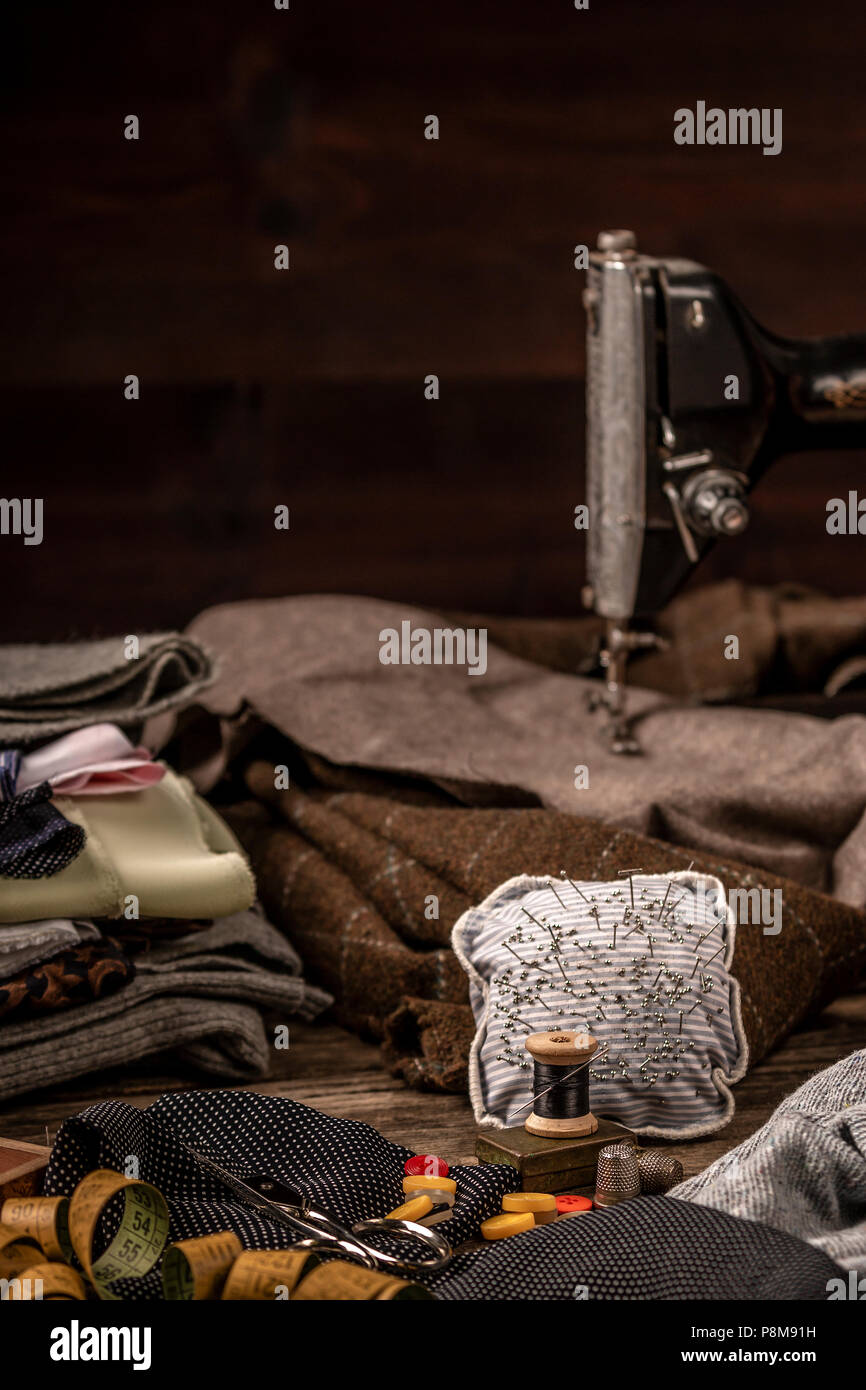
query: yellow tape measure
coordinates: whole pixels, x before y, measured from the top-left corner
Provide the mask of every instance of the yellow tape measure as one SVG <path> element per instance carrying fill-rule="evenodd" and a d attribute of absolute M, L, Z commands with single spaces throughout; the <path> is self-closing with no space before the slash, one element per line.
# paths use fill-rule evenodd
<path fill-rule="evenodd" d="M 10 1198 L 0 1207 L 0 1275 L 9 1285 L 3 1296 L 17 1301 L 97 1298 L 117 1302 L 124 1297 L 112 1287 L 120 1280 L 144 1277 L 162 1260 L 163 1297 L 168 1300 L 270 1300 L 434 1298 L 426 1289 L 402 1279 L 333 1259 L 321 1264 L 317 1251 L 306 1249 L 244 1251 L 236 1233 L 225 1231 L 168 1244 L 170 1217 L 163 1195 L 150 1184 L 104 1168 L 86 1175 L 70 1197 Z M 110 1218 L 117 1227 L 101 1255 L 93 1254 L 101 1228 Z M 76 1260 L 84 1275 L 70 1266 Z"/>
<path fill-rule="evenodd" d="M 107 1301 L 121 1298 L 110 1287 L 120 1279 L 142 1277 L 152 1269 L 162 1254 L 168 1238 L 169 1224 L 168 1208 L 161 1193 L 151 1185 L 107 1169 L 96 1169 L 80 1182 L 72 1195 L 69 1212 L 69 1232 L 75 1254 L 100 1298 Z M 112 1199 L 121 1192 L 124 1200 L 119 1229 L 102 1255 L 93 1260 L 93 1239 L 101 1218 Z"/>
<path fill-rule="evenodd" d="M 222 1291 L 222 1300 L 277 1300 L 293 1297 L 297 1285 L 306 1272 L 318 1264 L 318 1257 L 313 1251 L 267 1250 L 263 1251 L 244 1251 L 234 1262 Z"/>
<path fill-rule="evenodd" d="M 44 1301 L 71 1300 L 81 1301 L 87 1298 L 86 1285 L 80 1274 L 61 1262 L 38 1263 L 23 1269 L 11 1283 L 9 1296 L 12 1301 L 31 1301 L 40 1299 Z"/>
<path fill-rule="evenodd" d="M 394 1300 L 433 1300 L 436 1296 L 422 1286 L 397 1277 L 340 1260 L 336 1260 L 321 1264 L 303 1279 L 292 1299 L 299 1301 L 324 1300 L 330 1301 L 345 1300 L 389 1301 Z"/>
<path fill-rule="evenodd" d="M 6 1224 L 0 1224 L 0 1278 L 9 1279 L 15 1277 L 38 1257 L 39 1249 L 38 1243 L 24 1232 Z"/>
<path fill-rule="evenodd" d="M 0 1223 L 7 1225 L 36 1241 L 50 1262 L 63 1260 L 68 1263 L 73 1257 L 73 1250 L 69 1234 L 69 1198 L 62 1196 L 53 1198 L 43 1197 L 14 1197 L 6 1200 L 0 1208 Z"/>
<path fill-rule="evenodd" d="M 168 1247 L 163 1261 L 162 1274 L 164 1297 L 169 1300 L 206 1300 L 218 1298 L 228 1273 L 242 1249 L 241 1243 L 235 1232 L 225 1231 L 219 1233 L 180 1241 Z"/>

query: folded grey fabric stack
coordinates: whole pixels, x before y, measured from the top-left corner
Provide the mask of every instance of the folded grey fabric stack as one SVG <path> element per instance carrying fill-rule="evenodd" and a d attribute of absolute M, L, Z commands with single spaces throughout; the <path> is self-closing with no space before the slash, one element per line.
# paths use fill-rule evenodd
<path fill-rule="evenodd" d="M 125 727 L 143 722 L 152 716 L 187 703 L 213 680 L 212 660 L 199 643 L 179 633 L 154 633 L 138 636 L 138 655 L 129 655 L 128 638 L 120 637 L 78 643 L 5 645 L 0 664 L 0 744 L 19 746 L 94 723 L 109 722 Z"/>
<path fill-rule="evenodd" d="M 818 1248 L 843 1268 L 866 1274 L 866 1050 L 860 1050 L 813 1077 L 786 1099 L 758 1131 L 696 1176 L 677 1186 L 670 1195 L 777 1228 Z"/>
<path fill-rule="evenodd" d="M 124 1065 L 169 1049 L 202 1070 L 224 1078 L 248 1081 L 268 1075 L 274 1054 L 260 1011 L 264 1007 L 309 1020 L 330 1004 L 330 995 L 305 983 L 296 951 L 256 910 L 227 916 L 209 927 L 157 947 L 137 958 L 135 979 L 118 992 L 69 1010 L 0 1027 L 0 1100 L 37 1088 L 64 1082 L 111 1065 Z"/>

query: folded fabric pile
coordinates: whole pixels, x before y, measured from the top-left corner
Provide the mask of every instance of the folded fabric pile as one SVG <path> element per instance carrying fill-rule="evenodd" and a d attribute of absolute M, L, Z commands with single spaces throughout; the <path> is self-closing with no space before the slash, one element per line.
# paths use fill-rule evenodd
<path fill-rule="evenodd" d="M 224 1077 L 249 1078 L 267 1075 L 271 1056 L 260 1011 L 264 1007 L 311 1018 L 330 1002 L 328 995 L 305 986 L 298 955 L 253 907 L 256 884 L 244 853 L 226 824 L 189 784 L 111 724 L 90 724 L 43 746 L 0 751 L 0 1099 L 116 1064 L 175 1048 L 200 1068 Z"/>
<path fill-rule="evenodd" d="M 136 638 L 118 637 L 86 642 L 50 644 L 17 644 L 4 646 L 0 666 L 0 743 L 16 747 L 93 724 L 110 722 L 124 727 L 139 725 L 151 717 L 190 702 L 213 678 L 212 658 L 200 644 L 178 633 L 151 633 Z"/>
<path fill-rule="evenodd" d="M 51 1011 L 38 1018 L 0 1025 L 0 1100 L 39 1087 L 61 1083 L 104 1067 L 124 1065 L 170 1050 L 178 1061 L 215 1076 L 245 1082 L 268 1076 L 274 1056 L 273 1042 L 267 1035 L 260 1010 L 276 1010 L 281 1020 L 293 1016 L 311 1020 L 330 1003 L 330 996 L 304 983 L 300 959 L 284 938 L 255 911 L 238 912 L 195 932 L 153 948 L 135 959 L 135 975 L 112 993 L 103 993 L 70 1012 Z"/>

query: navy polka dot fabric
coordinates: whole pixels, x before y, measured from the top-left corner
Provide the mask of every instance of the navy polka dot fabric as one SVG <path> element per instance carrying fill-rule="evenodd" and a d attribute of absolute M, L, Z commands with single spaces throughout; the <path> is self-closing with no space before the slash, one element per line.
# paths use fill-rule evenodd
<path fill-rule="evenodd" d="M 292 1186 L 347 1224 L 386 1215 L 407 1200 L 402 1189 L 405 1162 L 413 1152 L 390 1142 L 366 1124 L 332 1117 L 293 1101 L 246 1091 L 169 1092 L 144 1111 L 121 1102 L 100 1103 L 65 1123 L 57 1135 L 44 1187 L 47 1195 L 69 1194 L 86 1173 L 97 1167 L 112 1168 L 154 1184 L 164 1195 L 171 1215 L 171 1241 L 229 1229 L 237 1233 L 245 1248 L 286 1248 L 297 1238 L 287 1226 L 269 1221 L 243 1205 L 186 1151 L 185 1143 L 241 1179 L 263 1174 Z M 500 1211 L 502 1195 L 514 1187 L 513 1170 L 499 1165 L 452 1167 L 458 1191 L 451 1219 L 437 1228 L 455 1245 L 477 1235 L 481 1220 Z M 132 1299 L 160 1297 L 160 1274 L 156 1271 L 142 1279 L 117 1284 L 117 1291 Z M 406 1256 L 413 1247 L 402 1241 L 398 1252 Z"/>
<path fill-rule="evenodd" d="M 241 1178 L 264 1174 L 296 1188 L 346 1223 L 383 1216 L 402 1202 L 403 1165 L 412 1151 L 388 1141 L 369 1125 L 328 1116 L 290 1100 L 245 1091 L 217 1091 L 168 1093 L 144 1111 L 122 1102 L 102 1102 L 65 1123 L 57 1136 L 44 1186 L 47 1195 L 70 1194 L 84 1175 L 96 1167 L 113 1168 L 155 1184 L 165 1196 L 171 1215 L 170 1240 L 234 1229 L 246 1248 L 284 1248 L 293 1242 L 293 1232 L 243 1206 L 187 1152 L 186 1143 Z M 825 1254 L 789 1235 L 712 1209 L 666 1197 L 649 1197 L 567 1219 L 457 1255 L 445 1270 L 424 1280 L 444 1300 L 721 1299 L 827 1299 L 826 1282 L 842 1273 Z M 454 1166 L 457 1195 L 452 1219 L 436 1228 L 456 1246 L 478 1235 L 481 1220 L 499 1211 L 503 1194 L 514 1189 L 514 1170 L 501 1165 Z M 120 1282 L 115 1291 L 129 1299 L 156 1299 L 162 1294 L 158 1267 L 143 1279 Z"/>
<path fill-rule="evenodd" d="M 745 1300 L 826 1300 L 828 1280 L 845 1275 L 825 1254 L 796 1238 L 770 1227 L 669 1197 L 642 1197 L 609 1209 L 572 1216 L 496 1243 L 488 1248 L 456 1255 L 446 1271 L 428 1282 L 439 1298 L 450 1300 L 671 1300 L 694 1301 Z"/>
<path fill-rule="evenodd" d="M 52 876 L 62 870 L 80 854 L 86 839 L 84 829 L 66 819 L 56 808 L 52 801 L 52 788 L 47 781 L 6 800 L 0 799 L 0 876 L 15 879 L 34 879 Z"/>

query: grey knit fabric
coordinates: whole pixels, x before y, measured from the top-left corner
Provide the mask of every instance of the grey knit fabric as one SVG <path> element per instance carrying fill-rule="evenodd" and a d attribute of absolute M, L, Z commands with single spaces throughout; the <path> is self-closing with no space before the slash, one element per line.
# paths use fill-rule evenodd
<path fill-rule="evenodd" d="M 155 714 L 186 703 L 214 679 L 211 658 L 198 642 L 178 633 L 138 634 L 138 657 L 127 658 L 125 636 L 86 642 L 51 644 L 14 644 L 0 648 L 0 744 L 17 746 L 102 721 L 129 727 Z"/>
<path fill-rule="evenodd" d="M 274 1057 L 273 1039 L 267 1036 L 258 1007 L 275 1008 L 285 1015 L 312 1019 L 332 1002 L 329 995 L 307 984 L 300 975 L 300 960 L 286 940 L 255 911 L 225 917 L 211 927 L 158 948 L 138 958 L 136 979 L 117 993 L 77 1008 L 0 1028 L 0 1099 L 66 1081 L 109 1066 L 123 1065 L 168 1049 L 179 1050 L 182 1057 L 212 1075 L 246 1082 L 267 1075 Z"/>
<path fill-rule="evenodd" d="M 823 1251 L 842 1267 L 866 1274 L 866 1050 L 857 1051 L 813 1077 L 783 1101 L 763 1127 L 701 1173 L 677 1186 L 670 1195 L 766 1224 L 796 1236 Z"/>

